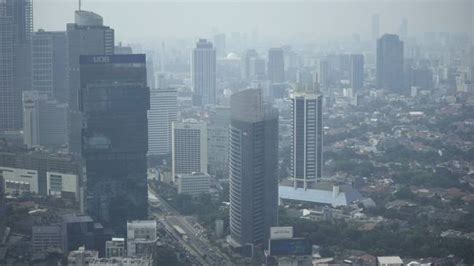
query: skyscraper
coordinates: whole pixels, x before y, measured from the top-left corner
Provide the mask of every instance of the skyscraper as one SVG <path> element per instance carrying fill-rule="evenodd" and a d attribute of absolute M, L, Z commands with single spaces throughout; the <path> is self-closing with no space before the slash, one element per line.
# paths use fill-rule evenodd
<path fill-rule="evenodd" d="M 210 173 L 220 178 L 228 178 L 228 138 L 230 119 L 230 108 L 221 106 L 216 108 L 209 114 L 208 135 L 208 150 L 209 172 Z"/>
<path fill-rule="evenodd" d="M 191 69 L 192 83 L 194 92 L 193 99 L 193 105 L 202 106 L 208 104 L 212 105 L 216 103 L 216 51 L 211 42 L 210 42 L 205 39 L 199 39 L 195 47 L 192 52 L 192 62 Z"/>
<path fill-rule="evenodd" d="M 217 55 L 220 58 L 222 58 L 226 56 L 226 35 L 223 33 L 221 33 L 214 36 L 214 43 Z"/>
<path fill-rule="evenodd" d="M 268 52 L 268 64 L 267 68 L 268 74 L 268 78 L 271 84 L 280 83 L 284 83 L 285 79 L 284 54 L 284 50 L 280 48 L 271 48 Z"/>
<path fill-rule="evenodd" d="M 41 146 L 56 149 L 67 143 L 67 105 L 64 103 L 58 103 L 48 92 L 32 91 L 25 91 L 23 94 L 23 113 L 24 117 L 23 122 L 23 130 L 24 142 L 28 147 Z"/>
<path fill-rule="evenodd" d="M 241 247 L 247 245 L 266 245 L 269 235 L 269 227 L 277 225 L 278 215 L 277 207 L 278 189 L 277 164 L 278 160 L 278 113 L 276 109 L 263 104 L 263 96 L 260 89 L 248 89 L 231 95 L 231 118 L 229 142 L 230 200 L 230 236 L 228 240 L 233 247 Z"/>
<path fill-rule="evenodd" d="M 1 70 L 0 79 L 0 131 L 9 130 L 19 130 L 22 126 L 22 92 L 31 89 L 31 33 L 33 30 L 33 9 L 31 0 L 5 0 L 0 2 L 0 61 Z"/>
<path fill-rule="evenodd" d="M 208 156 L 207 149 L 207 127 L 206 123 L 191 119 L 180 122 L 172 122 L 172 177 L 174 178 L 179 174 L 190 174 L 194 172 L 207 173 Z"/>
<path fill-rule="evenodd" d="M 40 30 L 32 35 L 32 90 L 48 93 L 49 97 L 53 97 L 61 103 L 66 103 L 67 101 L 67 63 L 67 40 L 65 32 L 49 32 L 42 30 Z"/>
<path fill-rule="evenodd" d="M 171 153 L 172 127 L 172 122 L 177 120 L 178 107 L 177 104 L 177 93 L 176 89 L 168 88 L 170 89 L 161 89 L 150 90 L 150 109 L 148 112 L 148 122 L 149 154 L 154 155 L 165 155 Z"/>
<path fill-rule="evenodd" d="M 291 112 L 292 118 L 291 125 L 292 131 L 291 158 L 290 171 L 294 187 L 300 187 L 305 188 L 315 184 L 322 175 L 323 158 L 322 157 L 323 128 L 322 119 L 322 95 L 318 93 L 318 89 L 298 87 L 290 96 L 291 102 Z"/>
<path fill-rule="evenodd" d="M 378 89 L 385 89 L 393 93 L 403 93 L 404 75 L 403 77 L 404 57 L 404 45 L 397 35 L 391 34 L 384 34 L 377 42 L 376 76 L 377 86 Z"/>
<path fill-rule="evenodd" d="M 380 24 L 380 18 L 378 14 L 374 14 L 373 16 L 372 14 L 372 40 L 374 41 L 378 39 L 380 35 L 380 28 L 379 30 Z"/>
<path fill-rule="evenodd" d="M 363 88 L 364 84 L 364 58 L 362 54 L 352 54 L 351 56 L 350 69 L 350 82 L 352 89 L 356 92 L 360 91 Z"/>
<path fill-rule="evenodd" d="M 146 156 L 148 147 L 147 114 L 149 107 L 149 89 L 146 85 L 146 57 L 142 54 L 132 54 L 130 55 L 114 55 L 80 56 L 80 77 L 81 85 L 79 106 L 83 116 L 82 141 L 82 156 L 85 163 L 87 180 L 86 193 L 87 212 L 95 219 L 106 225 L 110 225 L 123 234 L 127 220 L 142 219 L 147 219 L 147 173 Z"/>
<path fill-rule="evenodd" d="M 102 17 L 90 11 L 79 10 L 75 12 L 75 23 L 67 24 L 68 61 L 68 101 L 70 112 L 69 114 L 70 118 L 68 143 L 71 152 L 78 153 L 81 151 L 80 137 L 81 123 L 81 115 L 78 109 L 78 100 L 80 84 L 80 71 L 79 59 L 80 55 L 111 55 L 114 51 L 114 30 L 109 27 L 104 26 Z"/>

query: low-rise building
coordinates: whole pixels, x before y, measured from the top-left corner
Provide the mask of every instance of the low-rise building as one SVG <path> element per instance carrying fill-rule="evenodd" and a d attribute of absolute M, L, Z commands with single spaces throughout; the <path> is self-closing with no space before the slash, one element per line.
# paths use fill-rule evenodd
<path fill-rule="evenodd" d="M 4 183 L 3 185 L 5 189 L 5 194 L 15 195 L 19 195 L 23 193 L 28 192 L 37 194 L 39 192 L 38 183 L 38 173 L 36 170 L 32 170 L 19 168 L 4 167 L 0 167 L 0 174 Z"/>
<path fill-rule="evenodd" d="M 116 257 L 121 257 L 125 256 L 125 239 L 123 238 L 112 238 L 112 240 L 106 241 L 105 253 L 107 258 Z"/>
<path fill-rule="evenodd" d="M 377 265 L 380 266 L 403 266 L 403 262 L 401 258 L 398 256 L 381 256 L 377 257 Z"/>
<path fill-rule="evenodd" d="M 150 254 L 150 250 L 153 245 L 157 239 L 157 225 L 155 220 L 134 220 L 136 221 L 127 222 L 127 257 L 137 257 L 144 256 Z"/>
<path fill-rule="evenodd" d="M 204 194 L 209 193 L 210 187 L 210 177 L 208 174 L 202 173 L 193 172 L 192 174 L 182 174 L 177 176 L 178 194 L 188 194 L 193 196 L 197 196 L 204 193 Z"/>
<path fill-rule="evenodd" d="M 61 225 L 43 225 L 41 226 L 32 226 L 32 249 L 33 253 L 47 252 L 50 251 L 62 251 L 62 242 Z"/>

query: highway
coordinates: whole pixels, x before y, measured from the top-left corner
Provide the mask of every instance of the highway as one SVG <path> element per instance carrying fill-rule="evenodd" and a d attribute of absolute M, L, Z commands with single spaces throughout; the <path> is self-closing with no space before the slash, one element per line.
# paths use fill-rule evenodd
<path fill-rule="evenodd" d="M 233 265 L 230 259 L 227 255 L 222 253 L 219 249 L 211 245 L 209 241 L 205 238 L 199 230 L 196 230 L 190 222 L 186 218 L 186 217 L 180 214 L 154 191 L 149 187 L 149 199 L 159 203 L 162 212 L 151 213 L 161 219 L 157 220 L 164 225 L 166 230 L 172 234 L 174 238 L 178 240 L 182 246 L 186 247 L 201 265 Z M 185 231 L 186 235 L 186 240 L 174 230 L 173 225 L 177 225 Z"/>

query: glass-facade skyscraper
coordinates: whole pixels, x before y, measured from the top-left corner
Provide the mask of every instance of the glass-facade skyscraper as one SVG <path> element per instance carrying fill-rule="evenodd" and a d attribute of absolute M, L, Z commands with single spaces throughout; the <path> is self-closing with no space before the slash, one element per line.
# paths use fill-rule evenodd
<path fill-rule="evenodd" d="M 130 55 L 80 56 L 80 79 L 81 83 L 79 107 L 83 117 L 82 140 L 82 155 L 86 169 L 86 204 L 88 214 L 105 225 L 109 225 L 121 232 L 126 228 L 126 220 L 147 219 L 147 173 L 146 156 L 148 147 L 147 114 L 149 107 L 149 89 L 146 84 L 146 55 L 138 54 Z"/>
<path fill-rule="evenodd" d="M 393 93 L 403 93 L 404 79 L 403 71 L 404 65 L 404 43 L 400 40 L 398 35 L 390 34 L 385 34 L 377 40 L 377 48 L 376 71 L 376 78 L 377 88 L 386 90 Z"/>
<path fill-rule="evenodd" d="M 230 183 L 230 234 L 229 243 L 235 247 L 242 247 L 246 245 L 266 245 L 269 235 L 269 228 L 278 224 L 278 176 L 277 172 L 278 156 L 278 110 L 263 104 L 263 96 L 260 89 L 248 89 L 231 95 L 231 118 L 229 136 L 229 161 Z"/>

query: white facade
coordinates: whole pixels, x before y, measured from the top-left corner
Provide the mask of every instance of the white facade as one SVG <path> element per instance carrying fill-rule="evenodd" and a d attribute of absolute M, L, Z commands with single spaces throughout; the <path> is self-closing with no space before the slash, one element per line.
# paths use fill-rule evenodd
<path fill-rule="evenodd" d="M 144 255 L 148 246 L 152 245 L 157 239 L 157 230 L 156 232 L 157 225 L 155 220 L 137 220 L 135 221 L 127 222 L 127 256 L 132 257 Z"/>
<path fill-rule="evenodd" d="M 207 131 L 207 127 L 206 123 L 190 119 L 182 122 L 173 122 L 172 127 L 172 174 L 173 178 L 179 174 L 190 174 L 194 172 L 207 173 L 208 158 Z"/>
<path fill-rule="evenodd" d="M 123 238 L 112 238 L 112 240 L 106 241 L 105 251 L 106 255 L 107 258 L 116 257 L 121 257 L 125 256 L 125 239 Z"/>
<path fill-rule="evenodd" d="M 191 60 L 191 71 L 192 83 L 194 92 L 195 104 L 197 105 L 216 104 L 216 50 L 213 48 L 213 44 L 205 39 L 200 39 L 196 44 L 196 48 L 193 48 Z"/>
<path fill-rule="evenodd" d="M 380 257 L 377 257 L 377 261 L 379 266 L 403 266 L 403 262 L 401 258 L 397 256 L 384 256 Z"/>
<path fill-rule="evenodd" d="M 68 174 L 53 172 L 46 172 L 47 182 L 47 194 L 53 196 L 63 197 L 67 194 L 73 195 L 76 200 L 80 199 L 79 198 L 79 180 L 77 175 L 73 174 Z"/>
<path fill-rule="evenodd" d="M 208 174 L 200 173 L 194 173 L 190 174 L 183 174 L 177 176 L 178 191 L 179 194 L 187 194 L 197 196 L 204 193 L 204 194 L 209 193 L 210 187 L 210 177 Z"/>
<path fill-rule="evenodd" d="M 39 192 L 38 183 L 38 172 L 35 170 L 22 169 L 18 168 L 0 167 L 0 174 L 4 183 L 3 185 L 5 189 L 5 194 L 21 194 L 25 192 L 29 192 L 37 194 Z"/>
<path fill-rule="evenodd" d="M 163 155 L 171 153 L 171 145 L 172 123 L 177 120 L 178 107 L 177 109 L 177 93 L 176 89 L 157 89 L 150 91 L 150 109 L 148 112 L 148 153 L 152 155 Z"/>
<path fill-rule="evenodd" d="M 311 89 L 297 88 L 290 96 L 291 100 L 292 128 L 292 137 L 291 150 L 292 154 L 290 167 L 291 175 L 295 187 L 302 187 L 306 189 L 310 185 L 316 183 L 318 179 L 322 177 L 323 156 L 322 152 L 323 140 L 322 107 L 322 95 L 318 93 L 317 89 Z"/>

